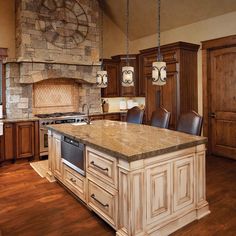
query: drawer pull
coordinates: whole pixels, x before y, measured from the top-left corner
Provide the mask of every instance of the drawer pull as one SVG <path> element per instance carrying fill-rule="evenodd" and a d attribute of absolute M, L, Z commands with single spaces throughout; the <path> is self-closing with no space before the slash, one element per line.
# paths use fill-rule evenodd
<path fill-rule="evenodd" d="M 109 207 L 109 204 L 104 204 L 97 199 L 96 200 L 95 194 L 92 194 L 91 197 L 92 198 L 98 203 L 105 208 Z"/>
<path fill-rule="evenodd" d="M 70 178 L 70 180 L 72 183 L 76 183 L 76 180 L 72 178 Z"/>
<path fill-rule="evenodd" d="M 108 171 L 108 168 L 103 168 L 94 163 L 94 161 L 93 161 L 89 163 L 97 168 L 102 170 L 103 171 Z"/>

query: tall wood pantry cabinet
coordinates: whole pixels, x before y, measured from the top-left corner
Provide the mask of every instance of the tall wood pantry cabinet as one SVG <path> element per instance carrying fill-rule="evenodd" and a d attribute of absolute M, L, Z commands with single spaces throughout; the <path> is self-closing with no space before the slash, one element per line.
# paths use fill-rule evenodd
<path fill-rule="evenodd" d="M 179 42 L 161 46 L 161 52 L 164 60 L 167 64 L 167 83 L 163 86 L 152 85 L 151 74 L 152 76 L 152 62 L 156 61 L 157 55 L 157 48 L 153 48 L 142 50 L 140 51 L 139 60 L 139 90 L 142 95 L 146 97 L 146 105 L 145 116 L 147 123 L 150 122 L 152 112 L 161 106 L 171 112 L 170 129 L 176 129 L 176 127 L 180 114 L 193 110 L 198 111 L 197 80 L 197 54 L 199 47 L 199 45 L 182 42 Z"/>

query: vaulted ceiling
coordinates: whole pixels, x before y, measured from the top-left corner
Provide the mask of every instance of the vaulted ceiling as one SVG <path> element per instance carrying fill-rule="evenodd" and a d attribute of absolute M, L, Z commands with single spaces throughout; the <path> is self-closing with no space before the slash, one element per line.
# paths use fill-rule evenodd
<path fill-rule="evenodd" d="M 175 28 L 192 23 L 228 13 L 236 10 L 236 0 L 161 0 L 161 31 L 169 30 Z M 143 37 L 153 34 L 157 33 L 157 0 L 130 0 L 130 25 L 129 36 L 130 40 L 134 40 Z M 126 0 L 104 0 L 104 11 L 119 28 L 124 32 L 126 32 L 126 16 L 125 18 L 126 10 Z M 232 24 L 236 24 L 233 21 Z"/>

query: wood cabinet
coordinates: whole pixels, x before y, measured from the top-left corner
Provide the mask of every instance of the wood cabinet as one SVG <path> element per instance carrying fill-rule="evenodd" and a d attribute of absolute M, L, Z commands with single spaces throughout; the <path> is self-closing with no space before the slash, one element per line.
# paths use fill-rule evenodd
<path fill-rule="evenodd" d="M 117 55 L 112 57 L 112 59 L 105 59 L 104 62 L 104 68 L 107 70 L 108 74 L 108 84 L 107 88 L 102 89 L 102 97 L 133 97 L 137 95 L 138 95 L 138 65 L 137 55 L 135 54 L 130 54 L 129 57 L 129 65 L 133 67 L 134 67 L 134 86 L 130 87 L 124 87 L 121 85 L 122 75 L 122 67 L 127 65 L 126 64 L 126 55 Z"/>
<path fill-rule="evenodd" d="M 87 204 L 99 215 L 114 228 L 117 229 L 118 202 L 118 193 L 117 189 L 118 185 L 118 178 L 117 159 L 111 156 L 99 151 L 89 147 L 86 147 L 86 167 L 88 182 L 88 200 Z"/>
<path fill-rule="evenodd" d="M 163 86 L 152 85 L 152 62 L 156 61 L 157 53 L 157 48 L 153 48 L 140 51 L 139 60 L 139 95 L 146 96 L 146 117 L 147 122 L 150 122 L 152 112 L 160 106 L 162 106 L 171 112 L 170 125 L 170 129 L 175 129 L 179 118 L 180 114 L 192 110 L 198 111 L 197 94 L 197 53 L 199 45 L 181 42 L 161 46 L 161 50 L 164 60 L 167 64 L 167 83 Z"/>
<path fill-rule="evenodd" d="M 126 112 L 124 113 L 120 113 L 120 121 L 125 122 L 126 122 L 127 118 L 127 113 Z"/>
<path fill-rule="evenodd" d="M 14 133 L 14 124 L 12 123 L 5 123 L 4 126 L 4 133 L 3 137 L 4 141 L 4 160 L 13 160 L 15 156 L 14 149 L 15 136 Z"/>
<path fill-rule="evenodd" d="M 119 92 L 120 82 L 118 78 L 119 78 L 119 66 L 118 62 L 111 59 L 104 59 L 103 64 L 104 62 L 104 68 L 107 72 L 108 76 L 108 86 L 105 88 L 101 89 L 102 97 L 117 97 L 119 96 Z"/>
<path fill-rule="evenodd" d="M 53 147 L 52 145 L 53 151 L 53 155 L 52 168 L 52 172 L 57 179 L 62 180 L 63 176 L 62 167 L 61 150 L 61 136 L 56 134 L 53 134 Z"/>
<path fill-rule="evenodd" d="M 129 57 L 129 66 L 135 67 L 134 68 L 134 86 L 126 87 L 122 86 L 121 82 L 122 80 L 122 67 L 126 66 L 127 65 L 126 60 L 126 55 L 121 55 L 113 56 L 112 59 L 118 63 L 119 67 L 119 75 L 117 79 L 119 80 L 120 90 L 120 91 L 119 95 L 122 97 L 132 97 L 136 96 L 137 87 L 138 73 L 138 69 L 136 57 L 137 57 L 136 54 L 130 54 Z"/>
<path fill-rule="evenodd" d="M 98 181 L 94 182 L 89 179 L 88 180 L 88 203 L 87 201 L 88 206 L 102 218 L 115 229 L 117 229 L 117 215 L 118 211 L 117 202 L 117 197 L 118 195 L 116 190 L 111 189 L 109 190 L 106 185 L 107 184 L 97 184 Z"/>
<path fill-rule="evenodd" d="M 63 183 L 73 192 L 78 196 L 81 200 L 86 201 L 86 187 L 85 178 L 69 167 L 67 165 L 63 164 Z"/>
<path fill-rule="evenodd" d="M 85 168 L 86 176 L 81 175 L 69 167 L 62 163 L 63 168 L 53 165 L 52 172 L 58 181 L 59 180 L 77 196 L 92 210 L 115 229 L 117 235 L 129 236 L 134 235 L 155 235 L 170 234 L 187 224 L 203 217 L 210 213 L 206 199 L 205 182 L 205 144 L 203 144 L 143 159 L 131 161 L 130 162 L 118 156 L 114 156 L 109 152 L 100 151 L 87 145 L 85 149 L 85 156 L 86 166 Z M 60 139 L 59 135 L 54 131 L 49 130 L 49 162 L 58 163 L 61 161 L 60 150 L 58 143 Z M 60 179 L 57 172 L 60 173 Z"/>
<path fill-rule="evenodd" d="M 4 143 L 3 136 L 0 136 L 0 164 L 3 160 L 4 162 Z"/>
<path fill-rule="evenodd" d="M 108 114 L 104 115 L 104 119 L 109 120 L 120 121 L 120 114 L 114 114 L 116 113 L 112 114 Z"/>
<path fill-rule="evenodd" d="M 192 207 L 194 202 L 194 198 L 193 195 L 194 191 L 193 168 L 193 155 L 189 155 L 191 156 L 188 156 L 183 159 L 179 160 L 174 163 L 174 186 L 173 203 L 174 211 L 186 210 L 186 208 Z"/>
<path fill-rule="evenodd" d="M 19 158 L 31 157 L 34 156 L 34 136 L 35 138 L 34 131 L 34 122 L 18 122 L 20 123 L 16 123 L 16 157 Z"/>
<path fill-rule="evenodd" d="M 103 120 L 101 119 L 111 120 L 120 121 L 124 121 L 124 118 L 126 121 L 126 114 L 118 113 L 109 113 L 111 114 L 107 113 L 109 114 L 93 115 L 91 116 L 92 120 Z"/>
<path fill-rule="evenodd" d="M 147 169 L 146 173 L 147 175 L 147 223 L 150 224 L 154 222 L 170 215 L 171 213 L 171 190 L 172 188 L 170 179 L 171 177 L 171 165 L 172 164 L 169 163 L 165 164 L 160 164 Z"/>
<path fill-rule="evenodd" d="M 5 161 L 18 159 L 23 158 L 28 158 L 32 157 L 37 158 L 39 154 L 39 144 L 38 146 L 39 139 L 38 134 L 39 136 L 38 129 L 38 121 L 27 121 L 25 122 L 14 122 L 4 123 L 4 133 L 2 137 L 2 140 L 4 148 L 3 155 L 2 159 Z"/>

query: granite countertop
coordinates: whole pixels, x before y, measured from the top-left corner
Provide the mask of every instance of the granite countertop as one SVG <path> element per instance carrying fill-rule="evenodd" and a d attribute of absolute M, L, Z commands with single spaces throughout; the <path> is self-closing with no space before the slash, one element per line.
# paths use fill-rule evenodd
<path fill-rule="evenodd" d="M 89 115 L 93 116 L 98 115 L 102 115 L 117 114 L 123 113 L 126 114 L 127 112 L 127 110 L 121 110 L 117 111 L 113 111 L 103 112 L 98 112 L 92 113 Z"/>
<path fill-rule="evenodd" d="M 132 124 L 124 122 L 103 120 L 96 121 L 92 121 L 92 125 L 83 125 L 63 124 L 46 126 L 50 129 L 60 133 L 96 149 L 107 153 L 115 157 L 124 159 L 130 162 L 141 159 L 159 155 L 206 143 L 207 139 L 204 137 L 190 135 L 180 132 L 143 125 Z"/>
<path fill-rule="evenodd" d="M 37 121 L 40 119 L 36 117 L 23 118 L 23 117 L 21 118 L 4 118 L 0 119 L 1 122 L 6 123 L 18 122 L 33 121 Z"/>
<path fill-rule="evenodd" d="M 40 120 L 40 118 L 33 116 L 32 117 L 24 118 L 26 117 L 18 118 L 7 118 L 9 117 L 4 118 L 0 118 L 0 122 L 6 123 L 17 122 L 31 121 L 35 121 Z M 117 114 L 123 113 L 127 113 L 127 111 L 112 111 L 108 112 L 104 112 L 106 113 L 100 112 L 91 113 L 90 116 L 102 115 Z M 86 116 L 86 114 L 85 114 L 82 116 Z"/>

